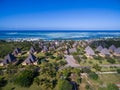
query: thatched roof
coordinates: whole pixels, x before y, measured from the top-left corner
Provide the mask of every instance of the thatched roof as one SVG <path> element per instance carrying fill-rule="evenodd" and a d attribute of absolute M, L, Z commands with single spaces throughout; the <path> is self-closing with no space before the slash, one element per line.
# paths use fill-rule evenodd
<path fill-rule="evenodd" d="M 108 49 L 106 48 L 103 49 L 99 52 L 104 55 L 110 55 L 110 53 Z"/>
<path fill-rule="evenodd" d="M 73 48 L 69 49 L 69 52 L 72 53 L 77 52 L 76 48 Z"/>
<path fill-rule="evenodd" d="M 43 51 L 45 52 L 49 51 L 48 50 L 47 46 L 43 46 Z"/>
<path fill-rule="evenodd" d="M 34 47 L 31 47 L 29 52 L 32 53 L 36 52 L 36 51 Z"/>
<path fill-rule="evenodd" d="M 89 46 L 88 45 L 85 49 L 86 54 L 91 56 L 94 55 L 95 55 L 95 53 L 93 49 Z"/>
<path fill-rule="evenodd" d="M 99 51 L 100 52 L 103 48 L 101 45 L 97 47 L 96 50 L 97 51 Z"/>
<path fill-rule="evenodd" d="M 10 53 L 10 54 L 7 55 L 3 61 L 4 64 L 6 64 L 16 61 L 16 57 Z"/>
<path fill-rule="evenodd" d="M 15 55 L 16 55 L 20 53 L 21 53 L 21 49 L 17 48 L 13 51 L 14 56 Z"/>
<path fill-rule="evenodd" d="M 120 47 L 118 48 L 114 51 L 116 54 L 120 54 Z"/>
<path fill-rule="evenodd" d="M 109 48 L 109 50 L 113 51 L 117 49 L 116 48 L 114 45 L 111 45 Z"/>
<path fill-rule="evenodd" d="M 30 54 L 26 60 L 24 62 L 28 64 L 34 63 L 37 59 L 36 58 L 33 54 Z"/>

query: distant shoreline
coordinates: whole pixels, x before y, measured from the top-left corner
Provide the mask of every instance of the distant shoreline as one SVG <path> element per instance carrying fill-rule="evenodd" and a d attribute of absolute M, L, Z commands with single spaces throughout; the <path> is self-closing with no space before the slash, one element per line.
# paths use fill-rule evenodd
<path fill-rule="evenodd" d="M 31 41 L 46 40 L 85 40 L 100 39 L 115 38 L 120 38 L 120 31 L 31 31 L 33 30 L 27 31 L 27 30 L 25 31 L 1 31 L 0 34 L 0 40 L 16 41 Z"/>

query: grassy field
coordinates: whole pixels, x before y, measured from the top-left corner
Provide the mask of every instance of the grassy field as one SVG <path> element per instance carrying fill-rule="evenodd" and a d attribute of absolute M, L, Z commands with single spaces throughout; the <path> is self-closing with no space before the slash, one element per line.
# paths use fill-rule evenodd
<path fill-rule="evenodd" d="M 106 86 L 111 83 L 117 84 L 115 83 L 120 83 L 120 74 L 105 74 L 103 75 L 99 75 L 99 79 L 97 80 L 93 80 L 89 78 L 84 77 L 83 82 L 82 80 L 82 84 L 81 82 L 79 89 L 80 87 L 80 90 L 86 90 L 85 86 L 89 83 L 86 83 L 89 81 L 91 85 L 89 86 L 93 89 L 87 89 L 90 90 L 106 90 Z M 99 88 L 102 87 L 102 89 Z"/>

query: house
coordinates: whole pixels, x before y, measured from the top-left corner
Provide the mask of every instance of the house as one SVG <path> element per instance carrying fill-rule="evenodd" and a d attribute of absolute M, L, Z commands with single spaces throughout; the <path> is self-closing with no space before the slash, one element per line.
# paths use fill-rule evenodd
<path fill-rule="evenodd" d="M 115 50 L 114 51 L 114 55 L 119 56 L 120 56 L 120 47 L 119 47 Z"/>
<path fill-rule="evenodd" d="M 13 51 L 13 55 L 15 55 L 15 56 L 19 54 L 21 54 L 21 49 L 17 48 Z"/>
<path fill-rule="evenodd" d="M 47 52 L 48 50 L 47 46 L 43 46 L 42 52 Z"/>
<path fill-rule="evenodd" d="M 73 48 L 69 49 L 69 52 L 72 53 L 77 52 L 76 48 Z"/>
<path fill-rule="evenodd" d="M 32 46 L 29 51 L 29 53 L 35 54 L 36 53 L 37 53 L 34 47 Z"/>
<path fill-rule="evenodd" d="M 49 50 L 55 50 L 55 46 L 53 46 L 55 45 L 51 46 L 50 45 Z"/>
<path fill-rule="evenodd" d="M 34 65 L 32 64 L 37 65 L 37 58 L 31 53 L 30 53 L 26 60 L 21 64 L 24 65 Z"/>
<path fill-rule="evenodd" d="M 6 65 L 12 63 L 14 63 L 16 61 L 16 57 L 12 54 L 10 54 L 12 53 L 8 54 L 0 64 L 1 66 Z"/>
<path fill-rule="evenodd" d="M 117 48 L 113 45 L 112 44 L 109 48 L 110 53 L 111 52 L 114 52 L 116 49 Z"/>
<path fill-rule="evenodd" d="M 94 50 L 89 46 L 88 45 L 85 49 L 86 55 L 88 57 L 94 56 L 95 54 Z"/>
<path fill-rule="evenodd" d="M 101 45 L 97 47 L 96 50 L 96 51 L 100 52 L 103 48 Z"/>
<path fill-rule="evenodd" d="M 106 56 L 110 56 L 110 53 L 108 49 L 106 48 L 102 49 L 100 52 L 100 56 L 104 56 L 102 57 Z"/>

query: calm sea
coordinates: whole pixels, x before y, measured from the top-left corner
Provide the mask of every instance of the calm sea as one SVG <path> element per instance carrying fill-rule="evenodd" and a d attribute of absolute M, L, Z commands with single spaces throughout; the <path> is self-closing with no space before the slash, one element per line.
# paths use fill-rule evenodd
<path fill-rule="evenodd" d="M 120 37 L 120 31 L 57 31 L 53 30 L 45 31 L 41 30 L 43 31 L 39 30 L 40 31 L 31 30 L 27 30 L 25 31 L 21 30 L 23 31 L 17 30 L 19 31 L 15 31 L 9 30 L 11 31 L 5 30 L 7 31 L 0 31 L 0 39 L 4 40 L 9 39 L 18 40 L 22 39 L 29 40 L 36 40 L 40 39 L 47 40 L 65 40 L 63 39 L 68 40 L 81 40 L 90 39 L 94 39 L 109 38 L 116 38 Z"/>

